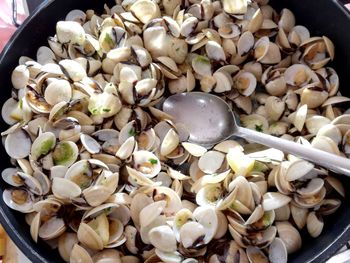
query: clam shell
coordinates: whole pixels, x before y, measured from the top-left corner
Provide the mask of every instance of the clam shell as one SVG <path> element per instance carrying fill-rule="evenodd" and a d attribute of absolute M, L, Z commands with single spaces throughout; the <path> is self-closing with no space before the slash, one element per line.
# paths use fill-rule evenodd
<path fill-rule="evenodd" d="M 54 164 L 55 165 L 71 166 L 77 159 L 78 155 L 78 151 L 79 151 L 77 146 L 74 142 L 68 141 L 64 141 L 58 143 L 52 153 L 52 156 Z"/>
<path fill-rule="evenodd" d="M 292 253 L 300 249 L 302 245 L 302 241 L 301 237 L 299 233 L 289 222 L 285 221 L 281 222 L 276 222 L 276 225 L 279 236 L 281 240 L 282 240 L 286 247 L 288 254 Z"/>
<path fill-rule="evenodd" d="M 267 257 L 265 255 L 259 248 L 250 246 L 246 249 L 247 256 L 250 262 L 253 263 L 268 263 L 269 261 Z"/>
<path fill-rule="evenodd" d="M 205 173 L 212 174 L 210 173 L 215 173 L 220 168 L 224 161 L 225 155 L 219 152 L 215 151 L 211 151 L 207 152 L 199 158 L 198 167 Z"/>
<path fill-rule="evenodd" d="M 171 228 L 170 227 L 165 225 L 166 226 L 159 226 L 152 229 L 149 233 L 149 237 L 151 244 L 155 246 L 157 250 L 158 249 L 165 252 L 172 252 L 176 251 L 177 247 L 175 236 Z"/>
<path fill-rule="evenodd" d="M 283 241 L 279 238 L 275 238 L 275 240 L 270 244 L 269 249 L 269 261 L 272 263 L 287 263 L 288 259 L 288 255 L 286 247 Z"/>
<path fill-rule="evenodd" d="M 334 141 L 328 137 L 324 136 L 318 136 L 314 138 L 311 144 L 313 147 L 324 151 L 338 155 L 340 154 L 339 148 L 338 147 Z"/>
<path fill-rule="evenodd" d="M 79 186 L 73 182 L 67 179 L 63 178 L 55 177 L 52 182 L 52 191 L 54 195 L 58 198 L 65 199 L 70 199 L 78 197 L 81 193 L 81 190 Z"/>
<path fill-rule="evenodd" d="M 67 262 L 69 262 L 70 258 L 74 245 L 78 243 L 77 235 L 74 233 L 65 233 L 61 235 L 58 240 L 58 250 L 61 257 Z"/>
<path fill-rule="evenodd" d="M 78 263 L 82 261 L 88 263 L 93 263 L 92 259 L 88 252 L 82 247 L 77 244 L 74 244 L 74 245 L 69 258 L 69 262 L 74 263 Z"/>
<path fill-rule="evenodd" d="M 28 156 L 30 153 L 32 145 L 30 137 L 28 136 L 26 132 L 21 129 L 18 129 L 12 133 L 8 134 L 5 140 L 5 148 L 7 153 L 11 158 L 18 159 L 22 159 Z"/>
<path fill-rule="evenodd" d="M 93 259 L 93 262 L 98 263 L 110 263 L 114 262 L 116 263 L 120 263 L 125 262 L 121 260 L 121 257 L 120 252 L 113 249 L 104 249 L 104 250 L 100 252 L 95 254 L 92 259 Z"/>
<path fill-rule="evenodd" d="M 272 192 L 264 194 L 263 198 L 263 202 L 262 204 L 265 211 L 269 211 L 272 210 L 277 209 L 286 205 L 291 201 L 291 198 L 285 195 L 283 195 L 277 192 Z"/>
<path fill-rule="evenodd" d="M 306 161 L 302 160 L 298 160 L 292 163 L 291 163 L 286 172 L 285 178 L 286 176 L 287 181 L 293 181 L 297 180 L 301 178 L 309 172 L 314 168 L 314 165 Z"/>
<path fill-rule="evenodd" d="M 176 149 L 175 148 L 179 145 L 179 137 L 177 133 L 176 133 L 174 129 L 170 129 L 166 134 L 161 144 L 160 151 L 160 152 L 162 156 L 166 156 Z"/>
<path fill-rule="evenodd" d="M 143 1 L 138 1 L 134 2 L 130 7 L 130 10 L 136 17 L 138 19 L 143 23 L 146 24 L 150 21 L 155 18 L 160 17 L 160 11 L 158 6 L 155 2 L 148 0 L 141 0 Z"/>
<path fill-rule="evenodd" d="M 140 172 L 145 176 L 148 178 L 152 178 L 154 177 L 160 172 L 161 168 L 161 164 L 157 156 L 150 152 L 146 151 L 137 151 L 133 153 L 134 167 L 134 168 Z"/>
<path fill-rule="evenodd" d="M 61 235 L 66 229 L 66 227 L 64 222 L 62 218 L 53 217 L 51 218 L 40 226 L 38 234 L 41 239 L 48 240 L 53 239 Z"/>
<path fill-rule="evenodd" d="M 19 211 L 23 213 L 29 213 L 33 211 L 34 198 L 33 197 L 31 193 L 25 190 L 12 188 L 14 189 L 6 189 L 3 193 L 2 197 L 7 206 L 11 208 L 12 209 Z"/>
<path fill-rule="evenodd" d="M 315 212 L 310 212 L 308 215 L 306 223 L 308 232 L 311 236 L 315 238 L 319 236 L 321 233 L 323 229 L 324 225 L 323 219 L 319 216 L 317 216 Z"/>
<path fill-rule="evenodd" d="M 39 233 L 40 223 L 41 223 L 40 220 L 40 212 L 36 214 L 33 219 L 30 225 L 30 232 L 31 236 L 34 241 L 35 242 L 37 243 Z"/>
<path fill-rule="evenodd" d="M 193 222 L 188 222 L 183 225 L 180 230 L 180 237 L 182 245 L 186 248 L 200 246 L 202 241 L 195 243 L 195 242 L 200 239 L 205 237 L 206 233 L 205 227 L 200 224 L 201 223 Z"/>
<path fill-rule="evenodd" d="M 13 186 L 18 187 L 23 185 L 23 180 L 19 177 L 17 173 L 18 173 L 18 169 L 14 168 L 7 168 L 3 170 L 1 174 L 2 179 L 7 183 Z"/>
<path fill-rule="evenodd" d="M 140 222 L 141 227 L 146 227 L 152 223 L 163 211 L 166 205 L 166 202 L 164 201 L 159 201 L 150 204 L 142 209 L 139 214 Z"/>
<path fill-rule="evenodd" d="M 181 254 L 177 252 L 173 252 L 169 253 L 170 252 L 164 252 L 158 249 L 155 249 L 155 252 L 158 257 L 164 262 L 174 263 L 178 263 L 182 262 L 182 258 Z"/>

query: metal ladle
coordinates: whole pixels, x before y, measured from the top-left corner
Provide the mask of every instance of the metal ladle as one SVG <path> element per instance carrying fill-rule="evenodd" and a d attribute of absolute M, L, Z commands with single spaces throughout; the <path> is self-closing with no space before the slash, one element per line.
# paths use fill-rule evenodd
<path fill-rule="evenodd" d="M 173 117 L 177 123 L 183 123 L 187 128 L 190 134 L 189 141 L 207 147 L 212 146 L 232 136 L 235 136 L 286 152 L 331 170 L 338 173 L 350 176 L 350 160 L 324 151 L 283 139 L 245 128 L 241 127 L 237 124 L 236 117 L 226 102 L 220 98 L 211 94 L 200 92 L 191 92 L 173 95 L 167 98 L 163 104 L 163 111 Z"/>

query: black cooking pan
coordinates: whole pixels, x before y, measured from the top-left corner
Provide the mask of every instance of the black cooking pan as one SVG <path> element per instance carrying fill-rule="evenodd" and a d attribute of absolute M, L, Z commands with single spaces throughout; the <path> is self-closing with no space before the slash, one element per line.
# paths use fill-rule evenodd
<path fill-rule="evenodd" d="M 11 93 L 11 85 L 10 78 L 11 72 L 16 66 L 21 55 L 35 57 L 37 48 L 42 45 L 47 45 L 46 38 L 55 34 L 55 25 L 58 20 L 63 19 L 70 10 L 78 8 L 83 10 L 90 9 L 102 11 L 104 1 L 98 0 L 59 0 L 45 2 L 20 28 L 5 48 L 0 58 L 0 104 L 2 105 Z M 286 7 L 292 10 L 296 16 L 298 24 L 302 24 L 308 27 L 313 35 L 327 35 L 334 41 L 336 49 L 336 58 L 333 65 L 340 77 L 341 82 L 340 89 L 343 95 L 350 96 L 350 16 L 343 6 L 335 0 L 271 0 L 271 5 L 278 9 Z M 305 262 L 323 262 L 330 257 L 343 245 L 350 239 L 350 200 L 344 200 L 343 204 L 337 213 L 327 219 L 325 228 L 321 236 L 315 240 L 303 234 L 303 248 L 295 254 L 290 256 L 290 262 L 298 263 Z M 52 250 L 40 240 L 37 244 L 33 242 L 29 232 L 29 228 L 25 222 L 23 214 L 18 213 L 8 208 L 0 198 L 0 220 L 10 237 L 32 262 L 63 262 L 56 250 Z M 3 147 L 0 147 L 0 171 L 10 166 L 9 159 Z M 0 178 L 0 196 L 2 196 L 2 192 L 7 186 Z M 344 176 L 343 181 L 347 190 L 350 180 Z M 1 119 L 0 130 L 6 130 L 6 125 Z M 112 5 L 116 2 L 106 0 L 107 4 Z"/>

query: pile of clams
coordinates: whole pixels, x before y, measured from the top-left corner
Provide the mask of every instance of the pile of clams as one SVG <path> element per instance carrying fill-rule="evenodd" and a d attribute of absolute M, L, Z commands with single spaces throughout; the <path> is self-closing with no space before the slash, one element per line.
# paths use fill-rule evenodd
<path fill-rule="evenodd" d="M 345 107 L 350 100 L 340 94 L 338 73 L 327 64 L 334 59 L 334 44 L 325 36 L 312 37 L 306 27 L 297 24 L 293 13 L 287 9 L 277 12 L 264 0 L 249 1 L 245 0 L 117 0 L 114 7 L 105 6 L 105 13 L 100 15 L 91 10 L 73 10 L 67 14 L 66 19 L 57 23 L 55 36 L 48 38 L 48 45 L 38 49 L 36 58 L 20 57 L 19 64 L 12 72 L 12 95 L 2 107 L 2 118 L 10 127 L 2 133 L 3 144 L 13 165 L 2 172 L 2 179 L 9 185 L 3 194 L 4 201 L 10 208 L 24 213 L 33 241 L 43 240 L 58 251 L 65 262 L 113 262 L 132 263 L 137 262 L 194 263 L 198 262 L 285 263 L 289 254 L 300 250 L 303 240 L 300 232 L 304 230 L 316 239 L 323 231 L 325 217 L 333 213 L 340 207 L 345 191 L 337 175 L 313 164 L 282 152 L 245 141 L 226 140 L 209 149 L 188 142 L 189 135 L 186 127 L 161 110 L 162 100 L 171 94 L 194 91 L 211 92 L 225 99 L 239 114 L 243 126 L 345 157 L 350 157 L 350 110 Z"/>

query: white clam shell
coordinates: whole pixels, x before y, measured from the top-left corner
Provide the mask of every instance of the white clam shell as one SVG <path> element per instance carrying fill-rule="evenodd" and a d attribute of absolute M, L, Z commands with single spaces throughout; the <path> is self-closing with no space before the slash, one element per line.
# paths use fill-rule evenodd
<path fill-rule="evenodd" d="M 166 201 L 159 201 L 148 205 L 141 210 L 139 215 L 141 228 L 142 227 L 145 227 L 151 224 L 163 211 L 166 205 Z"/>
<path fill-rule="evenodd" d="M 34 203 L 32 195 L 28 192 L 24 190 L 11 189 L 8 189 L 4 190 L 2 197 L 7 206 L 11 208 L 12 209 L 19 211 L 23 213 L 29 213 L 33 211 L 33 205 Z M 24 202 L 20 204 L 16 203 L 13 199 L 13 191 L 22 191 L 18 193 L 21 195 L 24 194 L 26 195 Z"/>
<path fill-rule="evenodd" d="M 21 179 L 17 174 L 18 173 L 18 169 L 14 168 L 7 168 L 2 171 L 1 176 L 4 181 L 10 185 L 17 187 L 21 186 L 23 185 L 23 181 Z"/>
<path fill-rule="evenodd" d="M 218 218 L 214 208 L 212 207 L 199 207 L 193 211 L 193 216 L 197 221 L 199 223 L 205 228 L 206 232 L 206 234 L 203 240 L 204 243 L 207 244 L 213 239 L 217 231 L 218 227 Z"/>
<path fill-rule="evenodd" d="M 287 263 L 288 259 L 288 256 L 286 247 L 282 240 L 279 238 L 275 238 L 275 240 L 270 244 L 269 249 L 269 261 L 272 263 Z"/>
<path fill-rule="evenodd" d="M 182 245 L 186 248 L 192 247 L 192 246 L 201 244 L 194 244 L 194 243 L 197 239 L 201 237 L 204 238 L 206 234 L 206 230 L 202 224 L 195 222 L 188 222 L 181 227 L 180 232 L 180 237 Z"/>
<path fill-rule="evenodd" d="M 74 245 L 69 258 L 69 262 L 73 263 L 77 263 L 82 261 L 88 263 L 93 263 L 92 259 L 88 252 L 83 247 L 78 245 L 79 244 L 74 244 Z"/>
<path fill-rule="evenodd" d="M 81 194 L 81 190 L 79 186 L 73 182 L 67 179 L 63 178 L 55 177 L 52 182 L 52 191 L 55 196 L 59 198 L 66 198 L 71 199 L 77 197 Z"/>
<path fill-rule="evenodd" d="M 210 173 L 215 173 L 220 168 L 224 161 L 225 157 L 225 155 L 220 152 L 216 151 L 209 151 L 200 157 L 198 164 L 198 167 L 205 173 L 212 174 Z"/>
<path fill-rule="evenodd" d="M 78 22 L 72 21 L 59 21 L 56 26 L 56 29 L 57 37 L 60 43 L 69 43 L 81 45 L 84 43 L 85 39 L 85 32 L 83 28 Z"/>
<path fill-rule="evenodd" d="M 298 160 L 291 163 L 286 172 L 286 173 L 285 177 L 287 181 L 292 181 L 297 180 L 301 178 L 309 172 L 314 168 L 314 165 L 313 164 L 303 160 Z"/>
<path fill-rule="evenodd" d="M 155 252 L 156 254 L 163 262 L 168 263 L 178 263 L 183 262 L 181 254 L 177 252 L 170 253 L 164 252 L 158 249 L 155 249 Z"/>
<path fill-rule="evenodd" d="M 289 222 L 285 221 L 281 222 L 276 222 L 277 231 L 280 238 L 282 240 L 286 247 L 288 254 L 292 253 L 296 251 L 301 248 L 302 244 L 302 240 L 300 234 Z"/>
<path fill-rule="evenodd" d="M 155 2 L 148 0 L 140 0 L 142 1 L 137 1 L 133 3 L 130 7 L 130 10 L 141 22 L 145 24 L 155 18 L 160 17 L 160 11 L 158 6 Z"/>
<path fill-rule="evenodd" d="M 61 257 L 67 262 L 69 261 L 71 253 L 73 249 L 74 245 L 78 243 L 77 235 L 74 233 L 68 233 L 66 232 L 59 237 L 58 242 L 58 250 Z"/>
<path fill-rule="evenodd" d="M 8 155 L 12 158 L 17 159 L 21 159 L 27 157 L 30 153 L 32 145 L 30 138 L 26 133 L 26 132 L 21 129 L 19 129 L 12 133 L 11 133 L 6 137 L 5 142 L 5 148 Z"/>
<path fill-rule="evenodd" d="M 48 240 L 53 239 L 61 235 L 66 229 L 66 227 L 63 219 L 61 218 L 53 217 L 51 218 L 40 226 L 38 234 L 41 239 Z"/>
<path fill-rule="evenodd" d="M 117 157 L 123 160 L 128 159 L 132 154 L 135 149 L 136 145 L 137 145 L 134 137 L 129 137 L 120 147 L 116 153 L 116 157 Z"/>
<path fill-rule="evenodd" d="M 176 149 L 176 148 L 179 144 L 179 137 L 178 135 L 174 129 L 170 129 L 166 134 L 161 144 L 160 151 L 160 152 L 162 156 L 166 156 Z"/>
<path fill-rule="evenodd" d="M 281 194 L 277 192 L 272 192 L 264 194 L 262 204 L 265 211 L 268 211 L 276 209 L 282 207 L 287 204 L 291 201 L 291 198 L 288 196 Z"/>
<path fill-rule="evenodd" d="M 137 151 L 133 153 L 134 164 L 134 168 L 144 174 L 146 177 L 151 178 L 155 177 L 160 171 L 161 169 L 161 164 L 157 156 L 150 152 L 141 150 L 143 151 Z M 142 168 L 143 167 L 146 169 L 142 170 Z"/>
<path fill-rule="evenodd" d="M 158 249 L 165 252 L 172 252 L 176 251 L 177 247 L 175 236 L 172 229 L 168 226 L 164 225 L 166 226 L 159 226 L 152 229 L 149 233 L 149 237 L 151 244 L 155 246 Z"/>
<path fill-rule="evenodd" d="M 28 69 L 25 65 L 20 65 L 16 67 L 12 73 L 11 77 L 11 81 L 14 88 L 17 89 L 21 89 L 25 87 L 28 83 L 30 77 L 30 73 Z"/>
<path fill-rule="evenodd" d="M 55 80 L 46 87 L 44 96 L 46 101 L 51 105 L 53 106 L 62 101 L 69 102 L 72 96 L 72 90 L 71 86 L 69 82 L 65 80 Z"/>

